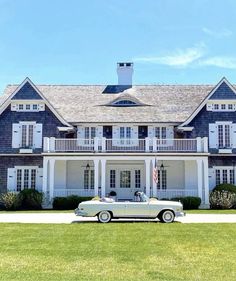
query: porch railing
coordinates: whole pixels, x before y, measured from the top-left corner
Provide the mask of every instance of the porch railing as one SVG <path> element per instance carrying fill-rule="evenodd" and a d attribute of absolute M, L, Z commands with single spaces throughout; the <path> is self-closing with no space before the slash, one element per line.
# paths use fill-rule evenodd
<path fill-rule="evenodd" d="M 157 193 L 157 197 L 158 199 L 162 199 L 164 198 L 169 199 L 177 197 L 194 196 L 198 196 L 198 193 L 197 188 L 195 189 L 184 189 L 180 190 L 178 189 L 174 189 L 158 190 Z"/>
<path fill-rule="evenodd" d="M 94 190 L 92 189 L 54 189 L 53 197 L 66 197 L 71 195 L 75 195 L 85 197 L 94 197 Z"/>
<path fill-rule="evenodd" d="M 47 152 L 208 152 L 208 139 L 199 137 L 195 139 L 159 139 L 155 138 L 135 139 L 113 139 L 99 138 L 95 137 L 94 139 L 57 139 L 53 137 L 49 138 L 45 137 L 44 140 L 44 151 Z"/>

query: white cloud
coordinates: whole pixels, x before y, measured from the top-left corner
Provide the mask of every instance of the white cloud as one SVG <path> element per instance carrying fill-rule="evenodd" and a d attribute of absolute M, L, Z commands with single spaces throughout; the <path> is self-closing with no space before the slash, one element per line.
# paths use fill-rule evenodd
<path fill-rule="evenodd" d="M 197 45 L 197 46 L 183 50 L 178 50 L 171 54 L 164 56 L 148 57 L 138 57 L 133 59 L 134 61 L 141 62 L 151 63 L 160 64 L 171 66 L 174 66 L 185 67 L 188 65 L 201 58 L 204 54 L 205 45 L 203 44 L 202 44 Z"/>
<path fill-rule="evenodd" d="M 228 37 L 232 35 L 233 34 L 231 30 L 226 29 L 218 30 L 219 31 L 209 29 L 209 28 L 204 27 L 203 26 L 202 31 L 205 33 L 213 37 L 217 38 Z"/>
<path fill-rule="evenodd" d="M 206 65 L 207 66 L 214 66 L 222 68 L 232 69 L 236 69 L 236 58 L 232 57 L 223 57 L 217 56 L 215 57 L 210 57 L 203 60 L 200 60 L 199 63 L 200 66 Z"/>

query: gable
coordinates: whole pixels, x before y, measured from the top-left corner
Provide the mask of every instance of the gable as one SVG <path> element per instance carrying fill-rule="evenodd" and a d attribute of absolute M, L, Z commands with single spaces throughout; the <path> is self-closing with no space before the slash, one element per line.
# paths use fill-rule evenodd
<path fill-rule="evenodd" d="M 230 99 L 228 100 L 236 99 L 236 95 L 234 91 L 226 84 L 227 83 L 223 81 L 221 85 L 220 85 L 209 99 L 210 100 L 221 100 Z"/>
<path fill-rule="evenodd" d="M 42 100 L 42 98 L 36 91 L 28 81 L 15 93 L 15 94 L 12 98 L 12 100 Z"/>

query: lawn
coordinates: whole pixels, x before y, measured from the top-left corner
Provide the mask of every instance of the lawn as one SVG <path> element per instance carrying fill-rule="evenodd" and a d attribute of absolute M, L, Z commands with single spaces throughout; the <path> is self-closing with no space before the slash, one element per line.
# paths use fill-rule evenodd
<path fill-rule="evenodd" d="M 236 251 L 236 225 L 232 224 L 185 224 L 175 223 L 167 225 L 154 222 L 148 223 L 111 223 L 106 225 L 95 223 L 80 223 L 68 225 L 56 225 L 0 224 L 0 237 L 1 241 L 0 254 L 0 280 L 48 281 L 55 280 L 65 281 L 70 280 L 100 280 L 104 281 L 121 280 L 168 280 L 172 281 L 179 280 L 220 280 L 229 281 L 236 280 Z"/>
<path fill-rule="evenodd" d="M 236 214 L 236 209 L 232 209 L 218 210 L 211 210 L 213 209 L 206 210 L 200 209 L 198 210 L 186 210 L 185 212 L 188 214 Z"/>

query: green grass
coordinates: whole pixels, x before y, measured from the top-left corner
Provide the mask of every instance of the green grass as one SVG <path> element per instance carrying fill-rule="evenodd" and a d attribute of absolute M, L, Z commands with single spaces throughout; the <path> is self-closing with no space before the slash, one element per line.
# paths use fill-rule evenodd
<path fill-rule="evenodd" d="M 236 214 L 236 209 L 222 210 L 204 210 L 198 209 L 200 210 L 186 210 L 185 212 L 188 214 Z"/>
<path fill-rule="evenodd" d="M 0 224 L 0 237 L 1 241 L 0 252 L 0 280 L 48 281 L 55 280 L 65 281 L 70 280 L 100 280 L 104 281 L 135 280 L 167 280 L 174 281 L 185 280 L 189 281 L 194 280 L 220 280 L 229 281 L 236 280 L 236 238 L 236 224 L 182 224 L 178 223 L 168 224 L 152 223 L 111 223 L 106 225 L 95 223 L 80 223 L 68 225 L 4 224 Z"/>

